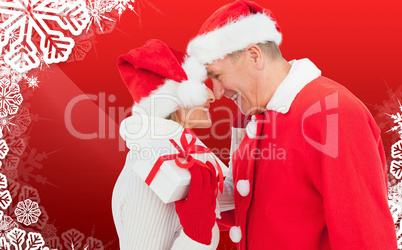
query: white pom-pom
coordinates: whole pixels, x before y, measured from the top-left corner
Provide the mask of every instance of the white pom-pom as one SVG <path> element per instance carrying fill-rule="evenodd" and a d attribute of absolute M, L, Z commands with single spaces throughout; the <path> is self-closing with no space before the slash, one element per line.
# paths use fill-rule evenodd
<path fill-rule="evenodd" d="M 236 243 L 240 242 L 240 241 L 242 237 L 242 235 L 241 230 L 239 226 L 234 226 L 232 227 L 231 227 L 229 232 L 229 236 L 232 241 L 232 242 Z"/>
<path fill-rule="evenodd" d="M 253 114 L 252 119 L 248 124 L 247 123 L 246 130 L 247 136 L 252 139 L 256 137 L 257 129 L 257 121 L 255 116 Z"/>
<path fill-rule="evenodd" d="M 186 73 L 188 77 L 188 79 L 193 79 L 202 82 L 207 78 L 207 72 L 206 67 L 193 57 L 187 57 L 182 65 L 182 67 Z"/>
<path fill-rule="evenodd" d="M 205 84 L 201 82 L 198 82 L 193 80 L 189 80 L 180 83 L 178 88 L 177 91 L 178 97 L 182 103 L 183 106 L 187 108 L 192 107 L 198 106 L 203 104 L 207 101 L 208 95 L 207 88 Z"/>
<path fill-rule="evenodd" d="M 203 104 L 207 101 L 208 95 L 207 87 L 204 83 L 207 77 L 207 72 L 205 66 L 193 58 L 191 57 L 187 57 L 182 65 L 183 68 L 187 75 L 188 80 L 180 83 L 177 91 L 178 97 L 182 103 L 183 106 L 187 108 L 198 106 Z"/>
<path fill-rule="evenodd" d="M 239 180 L 236 185 L 236 188 L 240 195 L 244 197 L 248 195 L 250 192 L 250 185 L 249 180 Z"/>

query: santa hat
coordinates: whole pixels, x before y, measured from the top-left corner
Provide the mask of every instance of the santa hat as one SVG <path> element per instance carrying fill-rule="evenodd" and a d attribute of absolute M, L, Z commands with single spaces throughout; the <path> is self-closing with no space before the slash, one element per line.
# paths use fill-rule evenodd
<path fill-rule="evenodd" d="M 121 76 L 134 100 L 133 112 L 146 112 L 146 114 L 165 118 L 171 113 L 178 109 L 179 106 L 188 107 L 192 107 L 200 105 L 206 102 L 208 94 L 206 86 L 203 82 L 206 77 L 206 70 L 200 70 L 200 64 L 192 58 L 187 57 L 184 53 L 171 48 L 161 41 L 153 39 L 148 41 L 141 47 L 132 50 L 128 53 L 118 58 L 118 67 Z"/>
<path fill-rule="evenodd" d="M 206 64 L 211 63 L 215 60 L 222 59 L 227 55 L 239 50 L 243 50 L 251 43 L 264 43 L 268 41 L 272 41 L 279 45 L 282 39 L 282 35 L 276 20 L 270 10 L 266 9 L 251 1 L 238 0 L 233 3 L 225 5 L 219 9 L 208 18 L 202 26 L 197 36 L 188 43 L 187 51 L 188 55 L 195 58 L 202 64 Z"/>

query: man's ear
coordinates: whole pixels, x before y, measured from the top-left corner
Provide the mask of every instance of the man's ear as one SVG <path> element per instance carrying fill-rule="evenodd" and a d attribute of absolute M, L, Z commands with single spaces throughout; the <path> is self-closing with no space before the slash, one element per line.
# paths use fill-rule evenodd
<path fill-rule="evenodd" d="M 252 61 L 255 65 L 258 70 L 262 69 L 264 65 L 264 60 L 263 53 L 259 46 L 256 44 L 250 44 L 246 47 L 245 51 L 248 58 L 248 59 Z"/>

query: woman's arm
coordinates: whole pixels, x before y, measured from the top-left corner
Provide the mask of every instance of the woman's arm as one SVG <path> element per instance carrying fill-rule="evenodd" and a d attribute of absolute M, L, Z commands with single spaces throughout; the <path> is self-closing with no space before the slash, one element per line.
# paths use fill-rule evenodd
<path fill-rule="evenodd" d="M 232 164 L 231 160 L 229 162 L 229 172 L 225 180 L 224 185 L 223 193 L 218 193 L 218 205 L 220 209 L 221 212 L 232 210 L 234 209 L 234 187 L 232 169 Z M 244 137 L 246 133 L 244 128 L 240 127 L 232 127 L 231 147 L 230 149 L 230 160 L 232 156 L 233 152 L 237 149 Z"/>
<path fill-rule="evenodd" d="M 134 170 L 134 162 L 127 157 L 126 164 L 116 183 L 113 193 L 112 205 L 113 215 L 118 233 L 121 250 L 142 249 L 170 249 L 173 243 L 176 231 L 180 224 L 179 220 L 175 211 L 174 203 L 164 204 L 152 190 L 138 176 Z"/>
<path fill-rule="evenodd" d="M 133 169 L 135 163 L 127 158 L 126 164 L 114 188 L 112 202 L 113 216 L 118 234 L 121 250 L 142 249 L 180 249 L 203 250 L 216 249 L 219 242 L 219 230 L 216 224 L 213 228 L 211 244 L 205 245 L 193 240 L 184 233 L 175 209 L 175 203 L 164 204 L 158 197 L 138 176 Z"/>
<path fill-rule="evenodd" d="M 217 202 L 218 200 L 217 206 L 219 206 L 220 213 L 221 212 L 223 212 L 228 211 L 234 209 L 234 188 L 233 184 L 232 165 L 230 160 L 229 162 L 229 172 L 225 179 L 224 184 L 223 193 L 218 192 Z"/>

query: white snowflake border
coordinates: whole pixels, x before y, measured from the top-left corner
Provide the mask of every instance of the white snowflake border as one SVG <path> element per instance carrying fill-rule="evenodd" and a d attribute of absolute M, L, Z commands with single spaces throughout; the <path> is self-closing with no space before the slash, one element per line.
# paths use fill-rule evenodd
<path fill-rule="evenodd" d="M 60 31 L 50 28 L 49 22 L 56 22 L 60 28 L 71 33 L 76 36 L 80 35 L 83 30 L 89 22 L 90 17 L 84 0 L 68 1 L 59 6 L 55 6 L 52 0 L 14 0 L 11 2 L 0 1 L 0 14 L 8 17 L 4 22 L 0 23 L 0 28 L 3 36 L 0 42 L 0 53 L 2 49 L 10 41 L 9 50 L 4 55 L 5 62 L 18 72 L 25 72 L 40 65 L 40 60 L 38 56 L 38 50 L 42 52 L 44 61 L 48 64 L 66 61 L 74 45 L 74 39 L 67 37 Z M 34 29 L 40 37 L 40 44 L 38 49 L 32 39 Z M 16 39 L 10 40 L 10 36 L 15 30 L 19 31 Z"/>
<path fill-rule="evenodd" d="M 400 112 L 393 114 L 386 114 L 393 119 L 394 126 L 386 132 L 397 132 L 400 136 L 400 140 L 393 144 L 391 148 L 391 155 L 392 159 L 390 167 L 390 173 L 397 179 L 401 179 L 402 175 L 402 114 L 402 106 L 399 100 L 398 101 Z M 402 249 L 402 228 L 400 223 L 402 216 L 402 210 L 400 205 L 402 201 L 402 183 L 400 182 L 393 186 L 389 183 L 388 191 L 389 207 L 394 221 L 397 237 L 398 249 Z"/>
<path fill-rule="evenodd" d="M 60 30 L 64 30 L 76 36 L 80 35 L 85 28 L 89 29 L 92 24 L 98 25 L 102 34 L 103 30 L 100 21 L 115 21 L 104 14 L 115 9 L 120 16 L 127 8 L 134 12 L 134 0 L 119 1 L 83 0 L 0 0 L 0 77 L 1 81 L 0 88 L 0 95 L 6 98 L 6 102 L 0 102 L 0 116 L 3 120 L 11 118 L 17 111 L 23 100 L 19 90 L 19 82 L 24 78 L 29 88 L 37 88 L 39 82 L 36 76 L 28 76 L 27 71 L 36 68 L 42 69 L 42 64 L 58 63 L 67 60 L 75 44 L 73 38 L 66 36 Z M 34 249 L 49 250 L 50 245 L 60 247 L 58 237 L 50 241 L 46 248 L 44 238 L 40 233 L 28 232 L 18 228 L 18 225 L 11 218 L 0 211 L 0 226 L 6 226 L 8 230 L 6 234 L 0 237 L 0 249 L 27 249 Z M 14 211 L 18 221 L 26 226 L 36 222 L 41 213 L 37 202 L 26 199 L 18 203 Z M 9 190 L 4 190 L 7 186 L 7 176 L 0 173 L 0 206 L 4 211 L 10 206 L 12 199 Z M 78 230 L 72 229 L 62 234 L 63 241 L 70 242 L 73 249 L 81 246 L 83 238 Z M 104 249 L 101 241 L 88 236 L 83 249 Z M 8 153 L 9 148 L 5 140 L 0 139 L 0 159 L 4 159 Z M 3 137 L 3 129 L 6 125 L 0 123 L 0 138 Z M 79 235 L 78 241 L 74 241 L 70 236 Z M 35 32 L 38 37 L 33 37 Z M 56 25 L 50 25 L 51 21 Z M 61 28 L 57 30 L 54 26 Z"/>
<path fill-rule="evenodd" d="M 395 125 L 390 130 L 386 131 L 389 132 L 393 131 L 393 132 L 397 131 L 400 136 L 401 139 L 392 145 L 391 150 L 391 155 L 393 159 L 391 163 L 390 169 L 390 173 L 397 179 L 401 179 L 402 175 L 402 113 L 402 106 L 399 100 L 398 100 L 400 112 L 398 112 L 394 114 L 386 114 L 388 115 L 392 118 Z"/>

